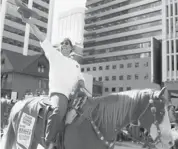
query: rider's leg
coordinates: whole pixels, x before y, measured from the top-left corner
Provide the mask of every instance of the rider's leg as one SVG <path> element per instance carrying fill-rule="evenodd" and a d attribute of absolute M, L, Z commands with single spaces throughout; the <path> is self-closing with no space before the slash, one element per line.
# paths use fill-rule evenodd
<path fill-rule="evenodd" d="M 68 100 L 66 96 L 62 94 L 57 93 L 53 93 L 52 95 L 51 93 L 51 99 L 50 99 L 52 106 L 54 109 L 51 115 L 49 116 L 46 130 L 46 135 L 45 139 L 47 147 L 48 146 L 50 146 L 50 143 L 54 143 L 57 133 L 59 133 L 61 134 L 63 130 L 64 126 L 64 117 L 67 111 L 68 104 Z"/>

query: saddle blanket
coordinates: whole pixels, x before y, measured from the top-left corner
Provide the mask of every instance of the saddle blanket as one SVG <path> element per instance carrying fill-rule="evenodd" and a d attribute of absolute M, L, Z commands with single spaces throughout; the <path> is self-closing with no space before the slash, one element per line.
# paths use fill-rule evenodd
<path fill-rule="evenodd" d="M 48 96 L 42 96 L 40 97 L 28 97 L 30 98 L 26 99 L 25 98 L 26 102 L 22 110 L 21 109 L 20 119 L 17 125 L 17 143 L 16 145 L 17 149 L 30 149 L 31 147 L 32 140 L 34 136 L 34 131 L 39 112 L 41 108 L 45 108 L 40 104 L 50 105 L 49 98 Z M 77 114 L 76 110 L 72 109 L 68 109 L 68 111 L 66 115 L 65 124 L 67 125 L 71 124 L 78 114 Z M 86 99 L 86 97 L 85 100 L 80 99 L 76 100 L 75 106 L 75 109 L 78 109 L 80 104 L 81 103 L 85 103 Z"/>
<path fill-rule="evenodd" d="M 18 122 L 17 129 L 17 143 L 16 145 L 17 149 L 30 149 L 31 147 L 32 140 L 34 135 L 34 131 L 37 118 L 39 113 L 38 113 L 41 107 L 38 103 L 43 98 L 37 98 L 33 97 L 25 100 L 27 100 L 27 101 L 24 106 L 21 112 L 20 117 L 20 121 Z"/>

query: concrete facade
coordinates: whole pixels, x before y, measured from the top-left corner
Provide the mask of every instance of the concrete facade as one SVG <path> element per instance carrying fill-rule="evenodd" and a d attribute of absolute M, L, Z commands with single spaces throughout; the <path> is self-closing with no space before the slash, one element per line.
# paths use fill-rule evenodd
<path fill-rule="evenodd" d="M 23 22 L 22 22 L 20 14 L 17 12 L 17 8 L 14 1 L 15 0 L 11 1 L 3 0 L 2 3 L 1 14 L 0 37 L 0 48 L 6 50 L 22 53 L 25 55 L 32 55 L 41 52 L 41 48 L 38 40 L 33 34 L 30 30 L 30 29 L 29 25 L 28 25 Z M 52 21 L 52 14 L 51 10 L 49 15 L 49 9 L 53 9 L 53 7 L 54 3 L 50 2 L 50 0 L 23 0 L 22 2 L 35 11 L 41 16 L 40 20 L 36 20 L 36 23 L 41 31 L 48 36 L 50 36 L 51 28 L 51 22 L 48 21 Z"/>
<path fill-rule="evenodd" d="M 84 44 L 84 48 L 83 52 L 84 58 L 84 62 L 82 66 L 82 71 L 92 74 L 94 76 L 94 80 L 103 81 L 103 94 L 133 89 L 148 88 L 160 88 L 159 85 L 151 83 L 151 37 L 155 37 L 156 39 L 161 40 L 162 38 L 162 20 L 161 16 L 162 6 L 162 0 L 123 0 L 119 1 L 113 0 L 109 0 L 105 1 L 101 0 L 88 0 L 86 4 L 87 10 L 85 11 Z"/>
<path fill-rule="evenodd" d="M 69 11 L 63 13 L 59 15 L 58 22 L 58 27 L 56 31 L 57 33 L 56 37 L 53 39 L 53 43 L 59 43 L 65 38 L 70 38 L 75 46 L 76 43 L 82 47 L 83 47 L 83 42 L 84 24 L 84 19 L 85 13 L 84 15 L 85 9 L 86 8 L 83 8 L 79 7 L 81 8 L 76 8 Z"/>
<path fill-rule="evenodd" d="M 162 17 L 163 19 L 163 40 L 162 45 L 163 43 L 162 50 L 162 55 L 163 59 L 162 63 L 163 63 L 162 67 L 163 71 L 163 81 L 169 90 L 173 92 L 178 92 L 178 1 L 176 0 L 168 1 L 170 0 L 164 0 L 162 1 L 163 5 Z"/>

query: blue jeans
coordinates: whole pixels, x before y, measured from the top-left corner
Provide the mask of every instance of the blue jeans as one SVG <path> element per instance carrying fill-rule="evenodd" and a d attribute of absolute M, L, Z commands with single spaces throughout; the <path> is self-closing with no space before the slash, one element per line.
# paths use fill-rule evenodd
<path fill-rule="evenodd" d="M 51 97 L 50 99 L 53 110 L 54 109 L 51 114 L 48 118 L 47 126 L 46 129 L 46 133 L 45 140 L 47 145 L 52 142 L 54 142 L 58 133 L 61 135 L 62 131 L 63 132 L 65 122 L 64 124 L 64 118 L 66 114 L 68 106 L 68 99 L 65 95 L 58 93 L 51 93 Z"/>

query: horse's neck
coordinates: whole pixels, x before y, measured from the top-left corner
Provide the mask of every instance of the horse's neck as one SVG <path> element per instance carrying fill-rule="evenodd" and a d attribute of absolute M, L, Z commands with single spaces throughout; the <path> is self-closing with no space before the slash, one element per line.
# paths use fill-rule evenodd
<path fill-rule="evenodd" d="M 130 117 L 128 113 L 121 123 L 120 124 L 120 120 L 119 123 L 118 121 L 117 128 L 115 128 L 111 127 L 112 123 L 111 125 L 109 121 L 103 125 L 100 125 L 99 129 L 104 137 L 107 141 L 111 141 L 115 140 L 119 131 L 124 127 L 126 127 L 130 122 L 131 124 L 132 119 L 131 121 Z M 96 124 L 97 125 L 98 125 L 97 121 Z"/>
<path fill-rule="evenodd" d="M 110 122 L 111 121 L 107 121 L 107 123 L 102 125 L 100 125 L 99 129 L 103 135 L 107 140 L 114 140 L 120 130 L 125 127 L 129 124 L 133 122 L 136 122 L 141 114 L 144 110 L 143 106 L 144 107 L 146 107 L 145 104 L 145 102 L 139 101 L 135 106 L 135 107 L 131 109 L 133 111 L 128 111 L 126 115 L 121 119 L 120 118 L 117 122 L 117 124 L 116 128 L 112 128 Z M 98 124 L 96 121 L 96 125 Z M 130 114 L 131 112 L 131 116 Z"/>

